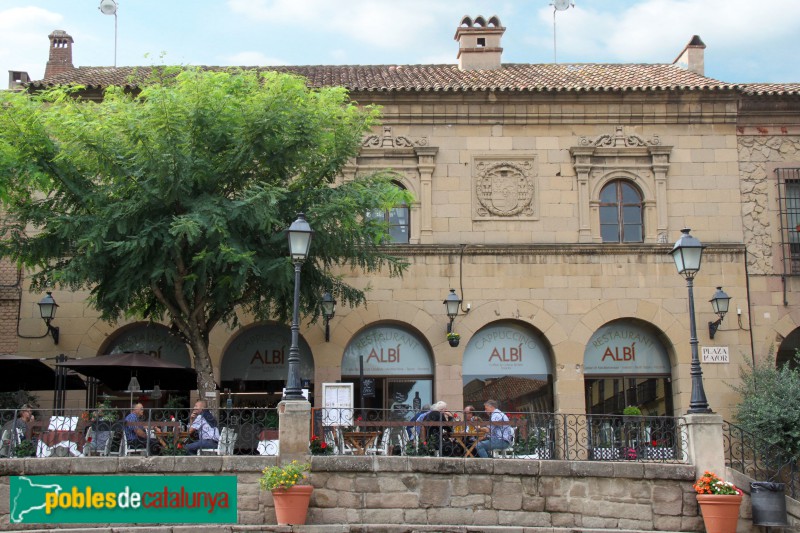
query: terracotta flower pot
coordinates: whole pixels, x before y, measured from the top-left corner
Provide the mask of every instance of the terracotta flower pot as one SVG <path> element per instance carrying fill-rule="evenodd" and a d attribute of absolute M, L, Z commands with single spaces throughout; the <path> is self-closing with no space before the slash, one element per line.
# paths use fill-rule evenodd
<path fill-rule="evenodd" d="M 306 520 L 306 516 L 313 487 L 309 485 L 295 485 L 286 490 L 280 489 L 271 490 L 273 497 L 278 525 L 304 525 Z"/>
<path fill-rule="evenodd" d="M 696 496 L 700 508 L 707 533 L 735 533 L 739 516 L 739 511 L 742 499 L 742 494 L 730 495 L 698 494 Z"/>

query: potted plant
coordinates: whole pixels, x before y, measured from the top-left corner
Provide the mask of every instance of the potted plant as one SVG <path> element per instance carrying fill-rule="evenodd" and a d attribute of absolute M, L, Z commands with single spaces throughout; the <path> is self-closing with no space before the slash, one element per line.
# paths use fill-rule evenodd
<path fill-rule="evenodd" d="M 514 457 L 524 459 L 552 459 L 551 454 L 548 446 L 547 429 L 543 427 L 534 427 L 527 438 L 520 438 L 515 441 L 513 449 Z"/>
<path fill-rule="evenodd" d="M 447 333 L 447 339 L 451 347 L 456 347 L 459 345 L 460 339 L 460 334 L 459 334 L 455 332 L 451 332 Z"/>
<path fill-rule="evenodd" d="M 306 484 L 311 467 L 310 463 L 302 463 L 295 460 L 282 466 L 278 465 L 265 468 L 259 481 L 260 488 L 271 492 L 273 497 L 278 525 L 305 525 L 307 511 L 313 487 Z"/>
<path fill-rule="evenodd" d="M 732 483 L 724 481 L 712 472 L 706 471 L 693 486 L 697 493 L 696 497 L 699 504 L 707 533 L 735 533 L 736 531 L 742 497 L 742 491 Z"/>
<path fill-rule="evenodd" d="M 330 455 L 332 452 L 331 446 L 323 439 L 315 435 L 311 438 L 309 447 L 311 455 Z"/>

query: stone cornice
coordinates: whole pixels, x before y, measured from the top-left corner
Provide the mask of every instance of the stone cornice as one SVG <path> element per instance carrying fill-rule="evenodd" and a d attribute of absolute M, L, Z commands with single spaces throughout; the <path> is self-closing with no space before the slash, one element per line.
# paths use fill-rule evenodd
<path fill-rule="evenodd" d="M 535 256 L 609 256 L 616 255 L 639 256 L 655 256 L 668 254 L 674 245 L 673 243 L 665 244 L 647 244 L 641 243 L 631 244 L 592 243 L 588 244 L 480 244 L 458 245 L 436 244 L 400 244 L 383 246 L 382 251 L 399 257 L 460 255 L 471 256 L 483 256 L 487 255 L 506 256 L 522 255 Z M 704 243 L 704 254 L 720 255 L 725 254 L 745 254 L 745 245 L 738 243 Z"/>

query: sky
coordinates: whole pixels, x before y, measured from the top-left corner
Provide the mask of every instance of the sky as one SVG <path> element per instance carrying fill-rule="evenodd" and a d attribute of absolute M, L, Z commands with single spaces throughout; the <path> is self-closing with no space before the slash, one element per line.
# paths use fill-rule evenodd
<path fill-rule="evenodd" d="M 464 16 L 498 16 L 506 31 L 502 39 L 503 63 L 672 63 L 695 34 L 705 42 L 705 76 L 732 83 L 771 82 L 800 82 L 800 0 L 575 0 L 572 8 L 555 12 L 550 0 L 231 0 L 119 0 L 116 21 L 116 66 L 171 64 L 187 65 L 246 66 L 348 64 L 456 64 L 457 46 L 453 34 Z M 49 52 L 48 35 L 57 28 L 72 35 L 74 66 L 114 66 L 115 57 L 115 17 L 99 12 L 100 0 L 0 0 L 0 90 L 7 87 L 7 70 L 27 71 L 33 80 L 42 79 Z"/>

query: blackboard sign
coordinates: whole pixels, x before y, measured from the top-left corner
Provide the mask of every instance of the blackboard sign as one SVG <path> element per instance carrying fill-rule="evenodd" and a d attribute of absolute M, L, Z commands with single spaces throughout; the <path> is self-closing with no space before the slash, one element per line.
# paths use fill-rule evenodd
<path fill-rule="evenodd" d="M 375 397 L 375 380 L 372 378 L 364 378 L 362 384 L 362 397 L 367 398 L 371 398 Z"/>

